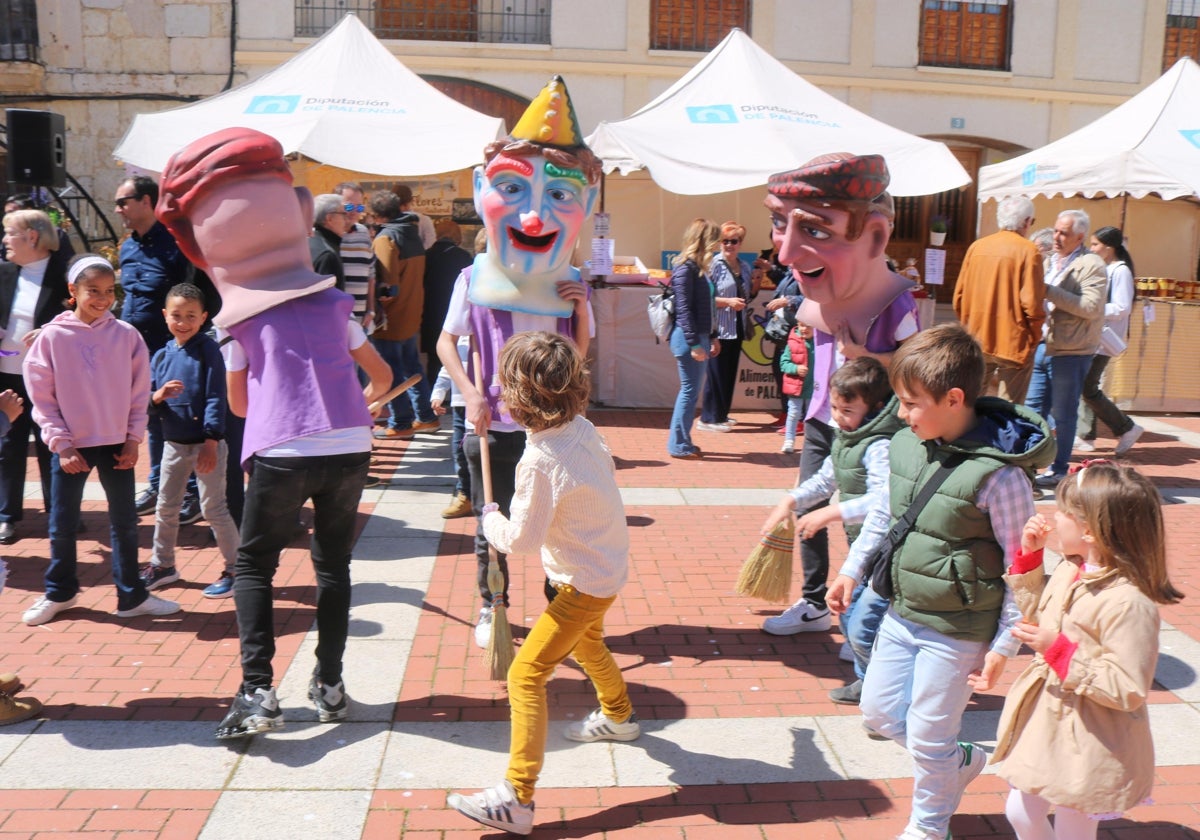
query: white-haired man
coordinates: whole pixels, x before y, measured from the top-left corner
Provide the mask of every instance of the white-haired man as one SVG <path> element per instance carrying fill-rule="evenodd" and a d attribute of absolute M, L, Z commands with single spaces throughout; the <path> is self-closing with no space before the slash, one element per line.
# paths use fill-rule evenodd
<path fill-rule="evenodd" d="M 985 376 L 982 395 L 1001 397 L 1017 404 L 1024 402 L 1032 374 L 1036 349 L 1042 337 L 1045 291 L 1042 259 L 1037 247 L 1025 237 L 1034 222 L 1034 206 L 1027 197 L 1009 197 L 1000 202 L 997 209 L 998 232 L 974 241 L 965 255 L 953 296 L 954 311 L 966 329 L 979 341 L 985 356 Z"/>
<path fill-rule="evenodd" d="M 314 201 L 314 215 L 313 230 L 309 240 L 309 248 L 314 270 L 319 274 L 335 277 L 337 289 L 345 291 L 345 274 L 340 252 L 342 238 L 349 226 L 347 211 L 343 207 L 343 199 L 339 194 L 329 193 L 318 195 Z"/>

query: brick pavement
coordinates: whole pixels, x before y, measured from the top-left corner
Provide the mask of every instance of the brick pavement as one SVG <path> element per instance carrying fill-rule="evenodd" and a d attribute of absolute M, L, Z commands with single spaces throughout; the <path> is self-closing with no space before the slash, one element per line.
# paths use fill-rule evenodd
<path fill-rule="evenodd" d="M 116 620 L 106 551 L 94 541 L 105 531 L 102 501 L 86 503 L 88 531 L 81 540 L 82 608 L 38 629 L 20 624 L 20 614 L 40 588 L 48 541 L 28 536 L 5 553 L 13 570 L 0 601 L 1 670 L 18 670 L 46 705 L 45 720 L 0 729 L 0 838 L 217 838 L 240 835 L 238 820 L 257 814 L 251 837 L 284 837 L 343 813 L 328 837 L 464 838 L 481 832 L 443 804 L 447 785 L 422 779 L 418 758 L 407 739 L 433 732 L 448 754 L 475 734 L 503 767 L 504 686 L 488 680 L 469 633 L 476 608 L 470 520 L 446 522 L 440 538 L 431 531 L 427 583 L 382 590 L 376 582 L 358 582 L 351 648 L 400 649 L 398 686 L 387 701 L 370 705 L 347 678 L 358 711 L 377 723 L 326 728 L 300 720 L 283 732 L 232 748 L 207 739 L 239 681 L 232 601 L 205 601 L 198 592 L 222 567 L 204 528 L 184 527 L 179 562 L 187 582 L 166 589 L 186 610 L 179 618 Z M 695 463 L 665 457 L 665 412 L 604 410 L 591 415 L 614 449 L 631 527 L 633 570 L 629 584 L 609 615 L 607 633 L 648 733 L 634 745 L 554 745 L 538 796 L 538 837 L 715 840 L 794 837 L 860 839 L 893 837 L 903 826 L 912 784 L 899 763 L 870 741 L 847 745 L 880 773 L 846 771 L 819 741 L 854 729 L 856 710 L 830 703 L 826 692 L 849 678 L 849 667 L 837 660 L 838 632 L 778 639 L 759 632 L 762 619 L 780 609 L 733 596 L 733 582 L 770 502 L 794 481 L 797 456 L 783 456 L 766 414 L 736 413 L 741 423 L 732 434 L 696 433 L 708 457 Z M 1200 509 L 1190 503 L 1166 507 L 1174 580 L 1189 598 L 1162 613 L 1180 641 L 1171 677 L 1150 698 L 1155 711 L 1182 722 L 1177 743 L 1159 743 L 1163 758 L 1154 800 L 1100 832 L 1109 839 L 1200 837 L 1200 763 L 1187 757 L 1200 742 L 1188 722 L 1200 697 L 1189 640 L 1199 643 L 1196 546 L 1200 541 Z M 448 446 L 445 436 L 381 446 L 377 473 L 392 477 L 393 487 L 366 495 L 355 579 L 400 580 L 417 560 L 388 532 L 370 530 L 378 518 L 399 515 L 390 500 L 414 482 L 432 510 L 448 498 L 447 472 L 436 463 Z M 277 595 L 278 673 L 306 670 L 306 639 L 312 620 L 313 582 L 303 536 L 281 558 Z M 1168 434 L 1200 432 L 1197 418 L 1161 416 L 1129 458 L 1166 489 L 1200 487 L 1197 448 Z M 1005 785 L 990 773 L 973 782 L 952 825 L 955 838 L 1011 837 L 1002 815 Z M 115 725 L 153 733 L 151 767 L 115 767 L 107 780 L 99 745 Z M 580 671 L 564 666 L 550 685 L 551 716 L 560 720 L 586 713 L 595 703 Z M 534 557 L 513 563 L 513 621 L 527 628 L 542 604 L 540 569 Z M 39 746 L 56 754 L 62 739 L 66 766 L 102 768 L 79 776 L 87 785 L 41 782 L 30 756 Z M 372 629 L 374 620 L 401 604 L 413 607 L 413 622 L 396 642 Z M 1000 687 L 973 700 L 970 713 L 986 725 L 1020 667 L 1012 662 Z M 196 757 L 194 779 L 153 785 L 155 773 Z M 358 757 L 377 739 L 391 739 L 387 756 L 364 768 Z M 45 533 L 45 519 L 30 498 L 22 534 Z M 724 740 L 746 739 L 749 758 L 729 758 Z M 616 785 L 589 781 L 589 772 L 606 763 Z M 794 746 L 770 722 L 796 719 Z M 631 760 L 644 754 L 663 766 L 646 776 Z M 446 777 L 474 778 L 471 766 L 445 767 Z M 293 739 L 321 739 L 319 760 Z M 846 549 L 843 535 L 833 534 L 835 565 Z M 141 529 L 143 556 L 148 555 L 151 519 Z M 402 526 L 428 531 L 416 515 Z"/>

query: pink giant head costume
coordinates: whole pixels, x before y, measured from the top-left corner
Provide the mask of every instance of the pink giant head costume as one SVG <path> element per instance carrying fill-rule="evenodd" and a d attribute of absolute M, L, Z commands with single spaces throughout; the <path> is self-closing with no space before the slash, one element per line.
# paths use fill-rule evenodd
<path fill-rule="evenodd" d="M 573 306 L 556 293 L 556 281 L 580 281 L 579 272 L 570 263 L 576 242 L 597 198 L 601 163 L 585 144 L 562 77 L 555 76 L 532 102 L 508 138 L 491 143 L 485 150 L 485 164 L 474 171 L 475 205 L 488 236 L 488 250 L 475 258 L 469 293 L 470 302 L 498 309 L 561 317 L 569 316 Z"/>
<path fill-rule="evenodd" d="M 267 134 L 239 126 L 212 133 L 189 144 L 170 158 L 163 172 L 156 215 L 171 232 L 183 253 L 196 265 L 208 272 L 223 300 L 217 323 L 229 327 L 283 302 L 333 287 L 335 279 L 314 273 L 307 241 L 311 226 L 313 199 L 307 188 L 295 188 L 281 145 Z"/>
<path fill-rule="evenodd" d="M 832 335 L 843 324 L 857 340 L 863 340 L 872 319 L 913 283 L 887 268 L 885 252 L 891 233 L 895 205 L 886 190 L 890 177 L 882 156 L 835 153 L 817 157 L 797 169 L 770 176 L 765 204 L 772 216 L 773 239 L 781 263 L 790 268 L 805 299 L 797 315 L 797 319 Z"/>

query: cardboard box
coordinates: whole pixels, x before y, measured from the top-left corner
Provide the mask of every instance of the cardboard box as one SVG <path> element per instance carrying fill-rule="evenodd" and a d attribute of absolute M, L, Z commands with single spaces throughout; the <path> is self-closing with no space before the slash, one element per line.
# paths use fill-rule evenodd
<path fill-rule="evenodd" d="M 623 256 L 617 255 L 613 257 L 614 273 L 606 277 L 606 282 L 616 285 L 638 285 L 645 284 L 649 278 L 648 269 L 637 256 Z"/>

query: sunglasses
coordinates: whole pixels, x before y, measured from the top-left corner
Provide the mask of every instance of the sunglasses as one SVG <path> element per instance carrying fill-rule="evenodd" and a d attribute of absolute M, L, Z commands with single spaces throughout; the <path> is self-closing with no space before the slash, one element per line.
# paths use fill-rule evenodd
<path fill-rule="evenodd" d="M 128 196 L 124 197 L 115 198 L 115 207 L 123 209 L 128 202 L 140 200 L 137 196 Z"/>
<path fill-rule="evenodd" d="M 742 240 L 740 239 L 723 239 L 722 243 L 729 246 L 741 244 Z"/>
<path fill-rule="evenodd" d="M 366 208 L 364 204 L 354 204 L 348 203 L 343 205 L 346 212 L 356 212 L 360 213 L 364 212 Z"/>

